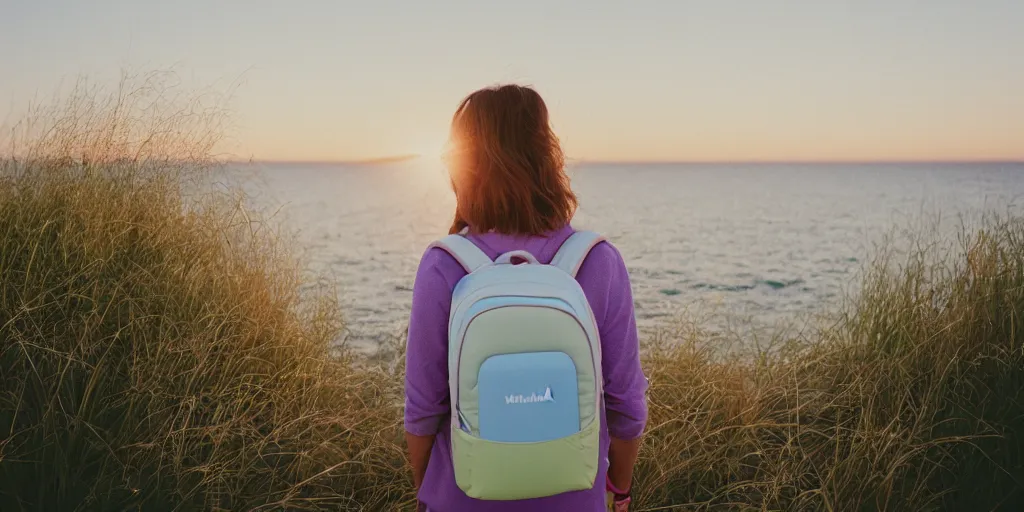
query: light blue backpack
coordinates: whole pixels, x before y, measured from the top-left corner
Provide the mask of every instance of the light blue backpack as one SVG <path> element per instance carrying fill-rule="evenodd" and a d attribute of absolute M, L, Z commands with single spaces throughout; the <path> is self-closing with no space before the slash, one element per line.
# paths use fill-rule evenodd
<path fill-rule="evenodd" d="M 593 232 L 576 232 L 562 246 L 549 265 L 541 264 L 527 251 L 510 251 L 493 261 L 464 236 L 451 235 L 432 244 L 449 252 L 469 272 L 454 289 L 449 324 L 449 382 L 452 410 L 452 453 L 457 485 L 470 497 L 485 500 L 517 500 L 549 496 L 593 487 L 598 470 L 602 387 L 601 350 L 598 329 L 588 301 L 574 277 L 591 249 L 604 239 Z"/>

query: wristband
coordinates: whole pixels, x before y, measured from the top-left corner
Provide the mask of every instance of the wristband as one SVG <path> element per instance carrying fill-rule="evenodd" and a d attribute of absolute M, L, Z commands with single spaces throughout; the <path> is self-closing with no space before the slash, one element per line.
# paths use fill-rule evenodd
<path fill-rule="evenodd" d="M 613 483 L 611 482 L 610 477 L 606 477 L 606 489 L 614 494 L 619 495 L 630 495 L 630 489 L 628 488 L 625 490 L 621 490 L 615 487 Z"/>
<path fill-rule="evenodd" d="M 613 499 L 616 504 L 627 504 L 631 502 L 631 498 L 630 489 L 628 488 L 624 491 L 619 489 L 611 482 L 610 477 L 606 477 L 606 490 L 613 494 Z"/>

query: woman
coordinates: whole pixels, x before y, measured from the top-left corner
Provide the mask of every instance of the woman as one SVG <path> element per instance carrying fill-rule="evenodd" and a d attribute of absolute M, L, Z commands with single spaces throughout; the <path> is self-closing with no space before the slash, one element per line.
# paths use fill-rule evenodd
<path fill-rule="evenodd" d="M 457 260 L 443 250 L 431 247 L 423 256 L 415 280 L 407 350 L 405 427 L 410 459 L 421 508 L 438 512 L 487 511 L 619 511 L 627 509 L 633 472 L 647 415 L 645 396 L 647 383 L 641 368 L 632 296 L 626 267 L 617 249 L 605 241 L 591 249 L 576 276 L 597 321 L 601 344 L 601 362 L 604 387 L 601 416 L 600 454 L 597 477 L 592 489 L 521 501 L 486 501 L 469 498 L 455 482 L 448 425 L 451 412 L 448 382 L 448 325 L 453 289 L 467 273 Z M 478 90 L 463 100 L 452 119 L 449 168 L 457 206 L 450 233 L 463 233 L 492 259 L 511 250 L 526 250 L 543 263 L 548 263 L 565 240 L 574 232 L 569 223 L 578 204 L 564 169 L 564 158 L 558 141 L 549 124 L 547 108 L 539 95 L 531 88 L 509 85 Z"/>

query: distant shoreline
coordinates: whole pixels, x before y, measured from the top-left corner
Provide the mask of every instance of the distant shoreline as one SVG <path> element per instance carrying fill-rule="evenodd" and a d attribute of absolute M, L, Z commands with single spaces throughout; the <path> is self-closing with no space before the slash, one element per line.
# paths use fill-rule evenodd
<path fill-rule="evenodd" d="M 265 159 L 229 159 L 227 163 L 239 163 L 243 164 L 248 163 L 271 164 L 281 165 L 286 164 L 309 165 L 371 165 L 395 163 L 399 163 L 423 158 L 422 155 L 414 154 L 407 154 L 405 155 L 397 155 L 364 159 L 348 160 L 287 160 Z"/>

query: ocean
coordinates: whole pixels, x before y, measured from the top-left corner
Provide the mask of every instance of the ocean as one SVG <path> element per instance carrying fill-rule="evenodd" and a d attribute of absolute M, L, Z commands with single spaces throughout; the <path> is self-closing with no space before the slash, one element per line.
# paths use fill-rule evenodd
<path fill-rule="evenodd" d="M 899 244 L 902 230 L 940 226 L 949 233 L 989 212 L 1018 212 L 1024 192 L 1024 164 L 712 164 L 577 164 L 570 166 L 571 182 L 581 201 L 574 227 L 600 231 L 619 248 L 630 270 L 639 328 L 646 334 L 685 318 L 701 317 L 709 330 L 797 328 L 836 308 L 844 297 L 856 292 L 858 271 L 887 237 Z M 295 235 L 298 248 L 311 269 L 337 280 L 347 326 L 346 342 L 366 352 L 402 333 L 407 319 L 418 260 L 429 243 L 447 232 L 455 202 L 443 168 L 417 160 L 375 165 L 254 163 L 229 167 L 231 179 L 240 178 L 254 204 Z"/>

